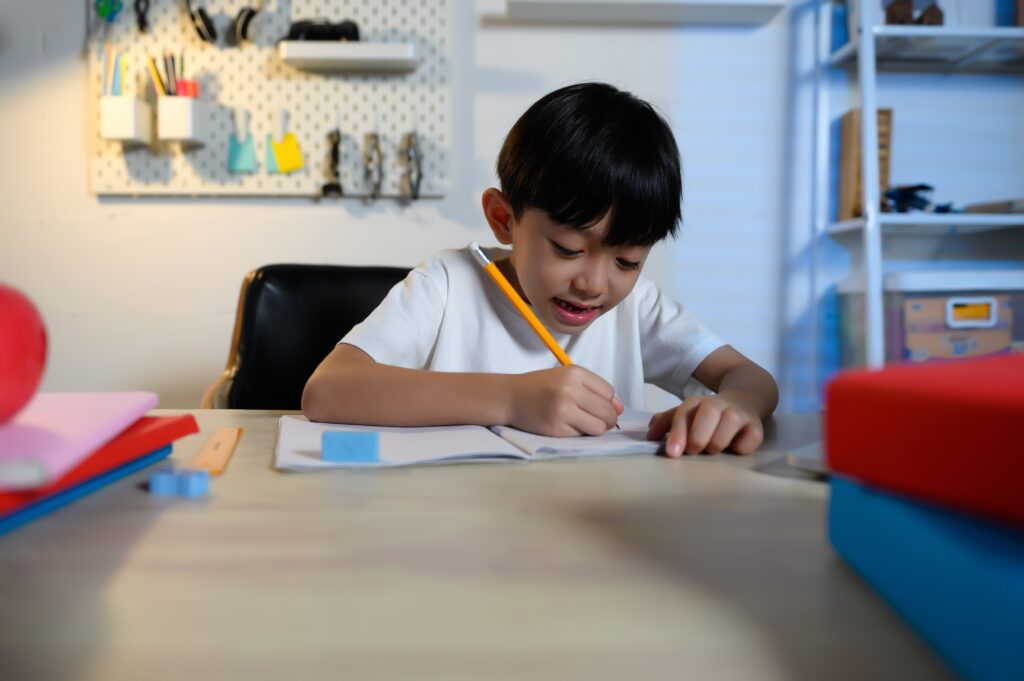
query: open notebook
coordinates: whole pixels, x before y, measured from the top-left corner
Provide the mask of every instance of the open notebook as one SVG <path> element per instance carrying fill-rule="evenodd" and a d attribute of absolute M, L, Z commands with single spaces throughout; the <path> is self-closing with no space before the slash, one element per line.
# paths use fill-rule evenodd
<path fill-rule="evenodd" d="M 542 436 L 503 426 L 488 428 L 477 426 L 415 427 L 406 428 L 390 427 L 356 426 L 310 422 L 304 416 L 288 415 L 280 417 L 275 454 L 275 467 L 280 470 L 301 471 L 343 467 L 351 468 L 388 467 L 424 464 L 499 460 L 503 459 L 534 460 L 555 458 L 657 453 L 661 443 L 645 440 L 651 413 L 628 409 L 619 419 L 620 430 L 613 429 L 598 437 L 587 436 L 562 438 Z M 372 463 L 358 463 L 323 461 L 321 457 L 322 436 L 325 431 L 380 432 L 379 461 Z"/>

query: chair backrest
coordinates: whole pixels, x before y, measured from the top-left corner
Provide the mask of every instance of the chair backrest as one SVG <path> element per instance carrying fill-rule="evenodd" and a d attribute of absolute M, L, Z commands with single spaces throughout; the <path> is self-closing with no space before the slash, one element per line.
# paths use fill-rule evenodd
<path fill-rule="evenodd" d="M 365 319 L 382 301 L 390 289 L 408 274 L 409 269 L 380 266 L 346 266 L 291 264 L 278 264 L 263 266 L 254 272 L 241 305 L 235 371 L 226 399 L 228 408 L 255 409 L 299 409 L 302 391 L 306 381 L 316 367 L 352 327 Z"/>

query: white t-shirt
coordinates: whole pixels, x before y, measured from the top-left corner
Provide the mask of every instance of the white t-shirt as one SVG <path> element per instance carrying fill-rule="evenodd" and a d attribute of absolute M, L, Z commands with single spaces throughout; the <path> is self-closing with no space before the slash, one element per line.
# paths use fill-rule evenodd
<path fill-rule="evenodd" d="M 512 304 L 474 259 L 468 247 L 460 250 L 446 250 L 425 259 L 389 292 L 382 304 L 340 340 L 364 350 L 375 362 L 408 368 L 455 372 L 521 373 L 559 366 L 555 358 Z M 587 368 L 608 381 L 624 404 L 636 408 L 644 407 L 644 383 L 651 383 L 681 397 L 683 388 L 698 364 L 725 342 L 696 319 L 680 304 L 663 295 L 653 282 L 641 277 L 629 295 L 578 335 L 552 334 L 575 364 Z M 509 250 L 486 249 L 492 261 L 509 256 Z"/>

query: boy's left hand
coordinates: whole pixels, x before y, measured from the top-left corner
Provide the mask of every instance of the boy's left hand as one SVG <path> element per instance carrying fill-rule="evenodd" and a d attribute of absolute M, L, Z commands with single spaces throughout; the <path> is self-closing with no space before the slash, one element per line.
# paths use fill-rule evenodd
<path fill-rule="evenodd" d="M 704 452 L 715 454 L 728 449 L 737 454 L 751 454 L 762 443 L 764 435 L 762 423 L 755 410 L 746 405 L 742 394 L 722 392 L 716 395 L 706 395 L 690 397 L 677 407 L 657 414 L 651 420 L 647 436 L 648 440 L 666 439 L 665 450 L 668 456 L 674 458 L 686 453 L 697 454 Z"/>

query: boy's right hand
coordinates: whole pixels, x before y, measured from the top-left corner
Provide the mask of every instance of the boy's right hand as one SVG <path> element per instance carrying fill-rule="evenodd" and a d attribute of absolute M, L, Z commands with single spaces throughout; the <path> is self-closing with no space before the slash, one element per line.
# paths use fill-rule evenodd
<path fill-rule="evenodd" d="M 514 427 L 543 435 L 562 437 L 584 435 L 600 435 L 616 425 L 618 417 L 624 409 L 610 384 L 599 376 L 580 366 L 563 366 L 557 368 L 542 370 L 511 376 L 507 422 Z"/>

